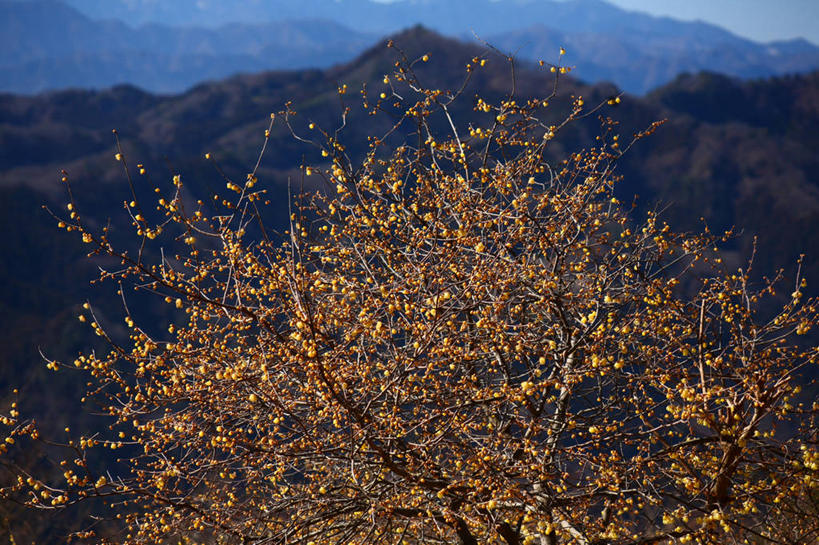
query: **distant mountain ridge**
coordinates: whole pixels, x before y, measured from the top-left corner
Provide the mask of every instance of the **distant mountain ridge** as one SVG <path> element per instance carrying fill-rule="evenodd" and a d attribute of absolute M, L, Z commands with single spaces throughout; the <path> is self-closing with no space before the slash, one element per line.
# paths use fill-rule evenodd
<path fill-rule="evenodd" d="M 523 59 L 555 62 L 561 45 L 569 50 L 562 63 L 576 66 L 576 76 L 591 82 L 611 81 L 630 93 L 641 94 L 670 81 L 681 73 L 705 70 L 746 78 L 754 78 L 819 69 L 819 48 L 803 39 L 761 44 L 744 39 L 716 26 L 625 11 L 601 0 L 405 0 L 389 3 L 360 0 L 179 0 L 160 2 L 149 0 L 0 0 L 0 90 L 23 93 L 70 87 L 102 88 L 128 82 L 154 92 L 178 93 L 199 82 L 221 78 L 241 72 L 312 67 L 322 68 L 350 60 L 381 36 L 417 23 L 451 36 L 488 42 Z M 323 20 L 307 20 L 319 12 Z"/>
<path fill-rule="evenodd" d="M 564 64 L 575 67 L 574 76 L 587 81 L 612 81 L 629 93 L 642 94 L 671 81 L 680 74 L 708 71 L 749 79 L 809 71 L 819 68 L 819 48 L 804 40 L 760 44 L 729 35 L 709 32 L 707 37 L 699 38 L 694 29 L 687 35 L 678 35 L 673 33 L 618 31 L 585 32 L 581 31 L 567 32 L 551 29 L 541 23 L 530 27 L 486 37 L 488 42 L 506 51 L 512 51 L 522 58 L 554 60 L 554 52 L 563 46 L 567 52 L 562 60 Z"/>
<path fill-rule="evenodd" d="M 446 34 L 457 34 L 470 29 L 482 34 L 517 30 L 538 22 L 563 31 L 613 32 L 628 29 L 635 32 L 657 32 L 710 40 L 732 34 L 717 26 L 702 22 L 687 22 L 625 10 L 603 0 L 395 0 L 389 2 L 366 0 L 180 0 L 169 1 L 142 0 L 64 0 L 92 18 L 102 13 L 135 25 L 159 21 L 172 25 L 220 26 L 226 22 L 278 21 L 302 18 L 307 14 L 322 13 L 324 17 L 357 29 L 381 32 L 394 32 L 417 23 Z"/>
<path fill-rule="evenodd" d="M 66 4 L 56 0 L 14 1 L 0 0 L 0 91 L 28 93 L 67 88 L 102 88 L 129 82 L 154 92 L 167 93 L 180 92 L 203 81 L 219 79 L 242 72 L 315 67 L 321 68 L 349 60 L 374 42 L 379 35 L 355 31 L 328 20 L 283 21 L 272 23 L 229 23 L 218 28 L 176 27 L 153 23 L 134 28 L 117 20 L 93 20 Z"/>

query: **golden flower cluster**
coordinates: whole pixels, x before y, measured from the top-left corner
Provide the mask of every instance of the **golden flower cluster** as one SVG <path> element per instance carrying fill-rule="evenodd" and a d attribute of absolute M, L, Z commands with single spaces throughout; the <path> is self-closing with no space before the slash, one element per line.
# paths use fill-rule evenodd
<path fill-rule="evenodd" d="M 653 213 L 638 224 L 614 195 L 619 142 L 609 119 L 596 146 L 555 162 L 549 155 L 552 140 L 589 107 L 575 97 L 565 122 L 546 125 L 535 112 L 556 99 L 554 95 L 534 100 L 477 101 L 476 110 L 491 115 L 488 125 L 461 129 L 448 112 L 459 94 L 424 88 L 406 61 L 384 79 L 393 96 L 416 96 L 392 131 L 415 126 L 416 138 L 387 150 L 384 138 L 374 138 L 364 161 L 353 162 L 333 135 L 321 144 L 326 164 L 304 165 L 302 171 L 325 179 L 328 191 L 300 197 L 283 239 L 267 233 L 261 219 L 255 171 L 244 184 L 229 183 L 230 199 L 214 199 L 215 213 L 200 200 L 194 213 L 185 209 L 180 177 L 174 178 L 174 194 L 143 210 L 136 198 L 126 206 L 142 248 L 129 254 L 79 220 L 73 201 L 63 225 L 122 266 L 101 275 L 159 294 L 181 317 L 162 337 L 148 334 L 128 315 L 129 344 L 112 341 L 87 306 L 80 317 L 112 343 L 109 354 L 85 353 L 73 363 L 88 372 L 112 419 L 112 436 L 71 440 L 62 484 L 22 478 L 5 494 L 21 494 L 34 506 L 54 508 L 95 497 L 108 497 L 127 527 L 124 543 L 340 543 L 587 544 L 782 542 L 784 531 L 814 531 L 817 487 L 816 405 L 806 405 L 796 389 L 801 370 L 817 363 L 817 349 L 792 340 L 816 325 L 816 302 L 793 297 L 769 320 L 759 309 L 773 297 L 773 282 L 753 289 L 748 272 L 724 272 L 713 249 L 715 237 L 676 234 Z M 77 451 L 127 447 L 128 473 L 92 475 Z M 178 254 L 151 265 L 142 249 L 163 232 L 184 242 Z M 11 413 L 2 422 L 12 430 L 9 439 L 37 434 Z M 444 118 L 449 132 L 433 129 L 432 115 Z M 292 123 L 290 107 L 274 120 Z"/>

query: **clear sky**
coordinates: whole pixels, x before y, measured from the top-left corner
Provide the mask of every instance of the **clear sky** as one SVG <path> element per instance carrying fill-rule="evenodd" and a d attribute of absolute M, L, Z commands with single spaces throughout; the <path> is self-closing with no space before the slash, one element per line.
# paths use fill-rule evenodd
<path fill-rule="evenodd" d="M 625 9 L 645 12 L 655 15 L 665 15 L 684 20 L 694 20 L 699 19 L 725 28 L 736 34 L 758 41 L 768 41 L 801 37 L 819 45 L 819 0 L 606 0 Z"/>

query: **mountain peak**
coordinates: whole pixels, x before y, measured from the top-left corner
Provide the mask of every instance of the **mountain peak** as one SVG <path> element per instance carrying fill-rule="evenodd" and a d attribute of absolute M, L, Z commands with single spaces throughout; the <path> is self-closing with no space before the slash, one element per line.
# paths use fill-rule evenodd
<path fill-rule="evenodd" d="M 445 63 L 448 70 L 458 73 L 465 69 L 465 63 L 473 57 L 486 51 L 478 45 L 464 42 L 443 35 L 421 24 L 416 25 L 386 37 L 355 59 L 330 71 L 331 77 L 337 77 L 341 74 L 355 74 L 367 80 L 375 71 L 383 74 L 393 72 L 395 62 L 403 55 L 411 62 L 423 56 L 427 55 L 437 63 L 436 73 L 441 71 L 440 63 Z"/>
<path fill-rule="evenodd" d="M 480 39 L 521 59 L 559 62 L 576 68 L 573 75 L 586 81 L 613 81 L 629 93 L 642 94 L 671 80 L 682 71 L 710 70 L 750 79 L 819 68 L 819 48 L 802 39 L 760 44 L 744 39 L 714 25 L 682 21 L 623 10 L 604 0 L 407 0 L 396 2 L 376 2 L 372 0 L 284 0 L 265 2 L 218 1 L 178 0 L 169 3 L 152 0 L 0 0 L 0 63 L 4 68 L 0 90 L 28 93 L 57 88 L 78 87 L 102 88 L 126 81 L 156 92 L 179 92 L 198 83 L 236 74 L 312 67 L 322 69 L 338 63 L 347 63 L 386 34 L 394 32 L 393 41 L 411 58 L 446 46 L 467 56 L 481 52 Z M 438 33 L 472 40 L 468 47 L 454 42 Z M 383 49 L 381 43 L 367 53 L 377 57 Z M 304 19 L 320 12 L 325 21 Z M 94 20 L 101 14 L 122 20 Z M 569 53 L 559 56 L 561 46 Z"/>

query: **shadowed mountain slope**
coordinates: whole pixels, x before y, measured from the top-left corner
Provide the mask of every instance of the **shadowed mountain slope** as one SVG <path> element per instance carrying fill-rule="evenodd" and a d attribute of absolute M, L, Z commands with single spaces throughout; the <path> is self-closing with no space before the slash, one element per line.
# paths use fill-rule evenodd
<path fill-rule="evenodd" d="M 67 91 L 32 97 L 3 95 L 0 104 L 0 185 L 58 192 L 55 175 L 64 167 L 77 179 L 94 178 L 96 184 L 121 181 L 120 166 L 114 163 L 110 130 L 117 127 L 132 161 L 145 163 L 156 176 L 168 178 L 172 171 L 190 170 L 200 185 L 215 177 L 200 157 L 211 150 L 235 176 L 240 176 L 254 163 L 267 117 L 291 99 L 303 123 L 309 119 L 326 128 L 337 124 L 341 109 L 336 87 L 346 83 L 350 90 L 343 100 L 353 108 L 344 136 L 362 151 L 366 136 L 380 130 L 361 110 L 356 92 L 364 82 L 372 94 L 383 90 L 382 76 L 391 71 L 396 53 L 381 43 L 352 62 L 323 71 L 269 72 L 200 85 L 179 96 L 156 96 L 125 85 L 106 91 Z M 763 235 L 769 231 L 765 222 L 782 216 L 784 222 L 813 217 L 816 176 L 819 115 L 818 74 L 745 82 L 713 74 L 684 76 L 642 99 L 630 98 L 606 113 L 621 122 L 624 135 L 636 132 L 655 120 L 667 118 L 668 123 L 623 159 L 624 190 L 641 194 L 643 203 L 658 198 L 673 205 L 670 213 L 679 218 L 706 216 L 719 227 L 737 226 Z M 477 45 L 458 42 L 418 27 L 395 36 L 395 42 L 411 59 L 429 52 L 431 61 L 418 65 L 418 73 L 429 86 L 451 88 L 461 84 L 465 64 L 476 55 L 487 55 L 489 63 L 475 73 L 456 114 L 464 126 L 476 118 L 469 100 L 479 91 L 486 98 L 500 97 L 510 90 L 510 71 L 504 59 Z M 272 180 L 297 165 L 304 151 L 281 126 L 276 128 L 261 168 Z M 547 95 L 554 81 L 548 71 L 523 65 L 516 71 L 516 92 L 521 97 Z M 564 77 L 557 89 L 561 97 L 583 94 L 591 105 L 617 91 L 612 85 L 587 85 Z M 598 126 L 594 117 L 566 134 L 565 149 L 592 142 Z M 742 201 L 761 191 L 774 193 L 759 204 Z M 794 203 L 781 194 L 791 187 L 803 196 Z M 776 205 L 790 208 L 762 213 L 762 209 Z M 788 184 L 765 181 L 788 178 Z"/>

